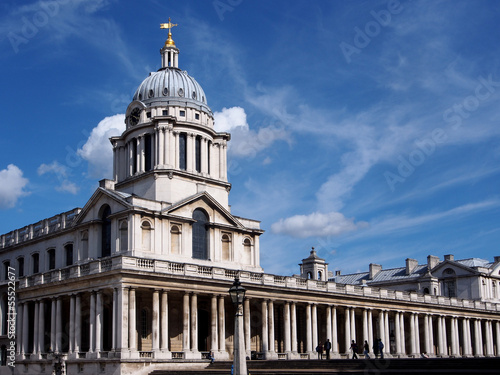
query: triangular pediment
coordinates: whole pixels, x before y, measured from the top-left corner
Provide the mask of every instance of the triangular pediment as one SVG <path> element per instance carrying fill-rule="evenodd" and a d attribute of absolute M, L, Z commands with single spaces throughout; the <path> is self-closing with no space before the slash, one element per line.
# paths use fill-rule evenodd
<path fill-rule="evenodd" d="M 209 216 L 211 222 L 217 224 L 240 228 L 245 228 L 238 219 L 237 219 L 221 205 L 207 192 L 202 192 L 196 194 L 181 201 L 163 210 L 162 213 L 168 215 L 191 219 L 195 209 L 200 208 L 206 211 Z"/>
<path fill-rule="evenodd" d="M 456 275 L 456 276 L 473 275 L 478 274 L 475 270 L 471 268 L 454 261 L 446 260 L 436 266 L 431 270 L 432 276 L 439 278 L 448 277 Z M 448 270 L 454 271 L 452 272 Z"/>
<path fill-rule="evenodd" d="M 129 195 L 106 189 L 99 187 L 83 207 L 75 221 L 75 225 L 100 219 L 102 207 L 105 205 L 109 206 L 112 214 L 131 209 L 133 206 L 126 200 Z"/>

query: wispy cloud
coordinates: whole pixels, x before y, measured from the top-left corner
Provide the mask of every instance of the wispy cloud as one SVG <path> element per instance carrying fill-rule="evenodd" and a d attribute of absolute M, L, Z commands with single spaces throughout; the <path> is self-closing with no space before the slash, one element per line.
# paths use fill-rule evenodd
<path fill-rule="evenodd" d="M 74 195 L 78 193 L 79 189 L 77 185 L 69 180 L 70 169 L 67 166 L 63 165 L 56 161 L 51 162 L 53 163 L 47 164 L 43 163 L 38 167 L 37 172 L 39 176 L 47 174 L 51 174 L 55 175 L 59 182 L 59 183 L 55 188 L 56 191 L 62 192 L 66 192 Z"/>

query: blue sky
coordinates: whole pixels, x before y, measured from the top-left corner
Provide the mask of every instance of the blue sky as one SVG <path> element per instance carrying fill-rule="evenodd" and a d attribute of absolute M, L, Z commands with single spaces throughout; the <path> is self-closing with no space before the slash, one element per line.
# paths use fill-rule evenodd
<path fill-rule="evenodd" d="M 456 258 L 480 257 L 491 260 L 500 253 L 500 43 L 500 3 L 496 1 L 264 1 L 254 0 L 176 1 L 105 1 L 96 0 L 29 2 L 7 0 L 0 3 L 0 73 L 2 110 L 0 148 L 0 230 L 1 234 L 85 204 L 101 179 L 111 177 L 111 149 L 107 138 L 120 132 L 126 107 L 139 83 L 160 65 L 159 51 L 167 36 L 158 26 L 170 18 L 179 25 L 172 33 L 180 52 L 179 66 L 197 79 L 204 89 L 219 130 L 229 130 L 233 136 L 229 152 L 232 212 L 236 215 L 261 220 L 266 233 L 261 236 L 261 264 L 268 273 L 297 274 L 300 259 L 307 257 L 312 246 L 328 261 L 330 270 L 340 269 L 343 273 L 367 270 L 369 262 L 388 268 L 404 265 L 405 258 L 414 258 L 423 263 L 428 255 L 454 254 Z"/>

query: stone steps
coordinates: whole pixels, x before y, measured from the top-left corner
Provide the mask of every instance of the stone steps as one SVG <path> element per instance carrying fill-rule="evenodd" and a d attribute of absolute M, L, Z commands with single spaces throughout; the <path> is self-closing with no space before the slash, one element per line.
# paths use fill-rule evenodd
<path fill-rule="evenodd" d="M 392 358 L 383 360 L 377 359 L 367 360 L 363 359 L 355 360 L 301 360 L 247 361 L 249 374 L 270 375 L 301 374 L 313 375 L 328 374 L 375 374 L 379 375 L 386 374 L 423 374 L 427 375 L 448 374 L 500 374 L 500 358 L 465 358 L 397 359 Z M 153 371 L 150 375 L 213 375 L 230 374 L 232 362 L 226 361 L 212 363 L 205 370 L 174 370 L 170 371 L 164 370 Z"/>

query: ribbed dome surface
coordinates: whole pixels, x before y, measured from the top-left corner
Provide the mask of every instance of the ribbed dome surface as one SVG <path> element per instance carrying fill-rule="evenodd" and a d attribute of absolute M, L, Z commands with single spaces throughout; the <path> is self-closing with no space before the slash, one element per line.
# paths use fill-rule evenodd
<path fill-rule="evenodd" d="M 160 104 L 160 102 L 168 102 L 165 104 L 179 105 L 183 105 L 211 112 L 208 106 L 204 91 L 195 79 L 189 75 L 186 71 L 182 71 L 177 68 L 164 68 L 156 72 L 150 74 L 139 86 L 134 95 L 133 100 L 138 100 L 147 105 Z"/>

